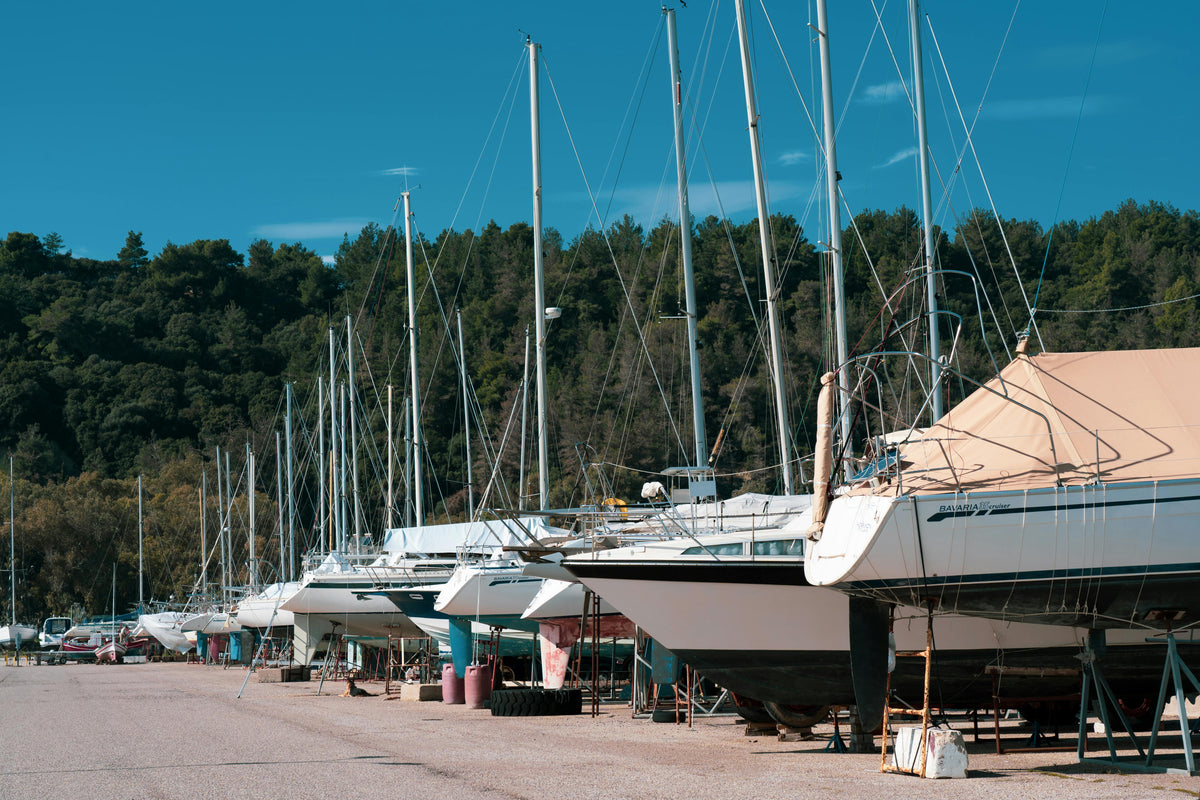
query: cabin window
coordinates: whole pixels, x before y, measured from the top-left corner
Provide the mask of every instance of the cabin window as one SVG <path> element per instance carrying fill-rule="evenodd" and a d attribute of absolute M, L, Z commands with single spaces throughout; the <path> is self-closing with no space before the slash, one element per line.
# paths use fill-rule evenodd
<path fill-rule="evenodd" d="M 755 555 L 784 556 L 803 556 L 803 539 L 789 539 L 787 540 L 768 540 L 755 542 L 753 550 Z"/>
<path fill-rule="evenodd" d="M 725 555 L 741 555 L 743 552 L 743 545 L 740 541 L 731 543 L 712 545 L 705 547 L 699 545 L 690 547 L 686 549 L 681 553 L 684 555 L 697 555 L 704 554 Z"/>

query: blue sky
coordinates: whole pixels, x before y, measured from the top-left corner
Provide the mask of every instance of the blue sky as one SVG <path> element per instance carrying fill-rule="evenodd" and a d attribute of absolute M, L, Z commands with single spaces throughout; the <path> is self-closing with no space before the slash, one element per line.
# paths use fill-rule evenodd
<path fill-rule="evenodd" d="M 399 193 L 409 186 L 418 226 L 424 234 L 532 220 L 526 34 L 542 45 L 541 103 L 545 223 L 569 239 L 588 225 L 607 224 L 627 213 L 647 227 L 676 212 L 666 44 L 658 0 L 603 2 L 316 3 L 218 2 L 199 5 L 152 3 L 10 3 L 0 15 L 6 34 L 0 60 L 7 114 L 0 128 L 0 232 L 58 233 L 75 256 L 114 258 L 129 230 L 140 230 L 152 255 L 168 241 L 226 238 L 243 254 L 253 239 L 302 243 L 326 257 L 369 221 L 389 224 Z M 978 166 L 969 151 L 948 192 L 935 182 L 935 221 L 947 227 L 970 208 L 994 205 L 1003 217 L 1042 221 L 1095 216 L 1129 198 L 1195 209 L 1200 163 L 1196 153 L 1200 62 L 1191 51 L 1200 23 L 1200 3 L 1163 1 L 1140 15 L 1101 2 L 973 3 L 929 0 L 924 49 L 931 150 L 947 182 L 966 140 L 949 89 L 971 123 Z M 914 130 L 901 82 L 908 79 L 906 7 L 896 0 L 836 0 L 829 8 L 841 186 L 850 210 L 919 207 Z M 754 216 L 745 106 L 732 0 L 691 0 L 677 11 L 681 56 L 688 98 L 691 205 L 697 217 L 722 211 L 739 223 Z M 797 216 L 813 240 L 822 239 L 818 161 L 806 108 L 819 110 L 819 66 L 808 25 L 816 13 L 802 2 L 749 2 L 770 210 Z"/>

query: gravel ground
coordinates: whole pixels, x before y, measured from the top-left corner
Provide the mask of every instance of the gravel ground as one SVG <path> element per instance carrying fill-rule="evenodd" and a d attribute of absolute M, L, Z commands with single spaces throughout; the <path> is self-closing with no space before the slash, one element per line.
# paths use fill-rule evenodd
<path fill-rule="evenodd" d="M 254 675 L 237 698 L 248 673 L 241 669 L 171 663 L 114 665 L 0 666 L 0 798 L 289 798 L 445 798 L 455 800 L 477 798 L 723 798 L 841 798 L 902 796 L 908 798 L 1177 798 L 1197 795 L 1200 779 L 1178 774 L 1123 773 L 1111 767 L 1077 763 L 1074 752 L 995 755 L 991 743 L 968 743 L 971 776 L 965 780 L 928 780 L 879 772 L 879 754 L 837 754 L 824 751 L 826 740 L 782 743 L 772 736 L 748 736 L 735 716 L 699 717 L 692 728 L 632 719 L 626 706 L 608 705 L 598 717 L 494 718 L 487 710 L 374 697 L 340 697 L 345 684 L 291 683 L 259 683 Z M 362 683 L 371 692 L 382 693 L 382 684 Z"/>

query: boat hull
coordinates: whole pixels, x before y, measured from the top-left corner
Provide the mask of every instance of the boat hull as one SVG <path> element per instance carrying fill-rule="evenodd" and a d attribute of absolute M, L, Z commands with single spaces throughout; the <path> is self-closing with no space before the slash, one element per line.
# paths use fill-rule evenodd
<path fill-rule="evenodd" d="M 1017 491 L 887 497 L 852 495 L 834 499 L 821 539 L 809 551 L 805 575 L 815 584 L 891 602 L 919 604 L 933 600 L 942 611 L 1012 620 L 1105 628 L 1182 627 L 1200 620 L 1200 552 L 1195 545 L 1195 533 L 1200 514 L 1200 480 L 1180 480 Z"/>
<path fill-rule="evenodd" d="M 788 563 L 652 561 L 619 561 L 611 558 L 566 563 L 583 583 L 606 598 L 657 641 L 704 676 L 742 696 L 789 705 L 855 704 L 850 665 L 849 598 L 840 592 L 807 584 L 800 559 Z M 1079 655 L 1088 635 L 1085 629 L 939 614 L 934 616 L 934 664 L 935 704 L 951 707 L 990 707 L 994 690 L 992 674 L 1002 675 L 999 691 L 1006 696 L 1065 694 L 1079 691 Z M 1161 676 L 1162 650 L 1146 644 L 1141 631 L 1112 631 L 1103 663 L 1116 677 L 1113 690 L 1126 694 L 1154 694 Z M 904 699 L 920 706 L 924 681 L 924 659 L 902 653 L 925 650 L 927 615 L 918 608 L 899 607 L 894 624 L 897 656 L 892 688 Z M 1195 665 L 1200 659 L 1200 642 L 1187 641 L 1184 658 Z M 1020 676 L 1026 667 L 1040 674 Z"/>
<path fill-rule="evenodd" d="M 11 648 L 15 649 L 34 648 L 38 647 L 38 631 L 36 627 L 18 624 L 13 624 L 0 627 L 0 648 Z"/>

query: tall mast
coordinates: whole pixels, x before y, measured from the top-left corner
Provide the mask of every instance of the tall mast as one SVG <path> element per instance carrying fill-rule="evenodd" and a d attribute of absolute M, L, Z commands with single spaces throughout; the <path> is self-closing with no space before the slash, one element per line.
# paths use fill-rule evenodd
<path fill-rule="evenodd" d="M 15 491 L 13 457 L 10 452 L 10 596 L 10 602 L 11 624 L 15 627 L 16 623 L 15 604 Z"/>
<path fill-rule="evenodd" d="M 354 346 L 352 322 L 350 315 L 346 316 L 348 381 L 348 404 L 350 437 L 349 460 L 351 468 L 352 486 L 350 505 L 356 553 L 361 551 L 361 521 L 359 501 L 359 464 L 357 456 L 357 429 L 355 409 L 356 386 L 354 372 Z"/>
<path fill-rule="evenodd" d="M 413 458 L 411 398 L 405 397 L 403 418 L 405 425 L 405 486 L 409 489 L 410 499 L 412 494 L 411 489 L 413 483 L 412 466 Z M 405 502 L 404 507 L 404 527 L 412 527 L 413 502 Z"/>
<path fill-rule="evenodd" d="M 749 49 L 744 0 L 736 0 L 736 10 L 753 166 L 764 277 L 770 345 L 769 361 L 774 390 L 784 494 L 793 494 L 791 433 L 783 382 L 782 334 L 778 315 L 773 252 L 763 173 L 757 114 L 754 96 L 754 86 Z"/>
<path fill-rule="evenodd" d="M 289 382 L 285 385 L 286 393 L 286 406 L 285 429 L 287 477 L 287 489 L 286 493 L 287 503 L 288 547 L 288 558 L 286 567 L 281 577 L 281 581 L 291 580 L 295 575 L 294 567 L 295 551 L 293 490 L 294 484 L 293 460 L 292 423 L 292 386 Z"/>
<path fill-rule="evenodd" d="M 280 433 L 276 430 L 275 437 L 277 484 L 278 525 L 280 550 L 279 563 L 279 580 L 283 583 L 287 578 L 287 568 L 286 557 L 287 551 L 285 533 L 285 508 L 283 488 L 283 467 L 281 438 Z"/>
<path fill-rule="evenodd" d="M 143 608 L 143 573 L 144 569 L 143 554 L 143 515 L 142 492 L 142 475 L 138 475 L 138 547 L 139 559 L 138 582 L 138 611 L 141 612 Z"/>
<path fill-rule="evenodd" d="M 344 382 L 339 385 L 339 423 L 341 430 L 341 434 L 339 438 L 339 469 L 336 476 L 338 492 L 338 534 L 339 550 L 344 553 L 348 551 L 348 539 L 349 531 L 347 515 L 348 494 L 347 489 L 347 462 L 349 455 L 347 449 L 347 387 Z"/>
<path fill-rule="evenodd" d="M 533 210 L 536 366 L 539 482 L 539 510 L 548 509 L 549 482 L 548 469 L 549 465 L 547 433 L 546 360 L 545 347 L 546 333 L 544 275 L 542 235 L 542 185 L 541 181 L 538 46 L 527 38 L 530 58 L 530 86 Z"/>
<path fill-rule="evenodd" d="M 224 587 L 228 584 L 227 565 L 225 554 L 225 515 L 224 494 L 222 480 L 221 448 L 216 446 L 216 480 L 218 499 L 218 544 L 220 552 L 220 568 L 221 582 L 220 591 L 224 593 Z"/>
<path fill-rule="evenodd" d="M 205 469 L 201 474 L 200 501 L 201 541 L 200 566 L 201 570 L 200 584 L 201 596 L 205 599 L 208 591 L 207 582 L 207 527 L 206 523 L 207 487 L 207 473 Z"/>
<path fill-rule="evenodd" d="M 519 468 L 518 499 L 518 510 L 524 510 L 526 501 L 525 486 L 526 442 L 527 438 L 526 434 L 528 395 L 529 351 L 530 339 L 528 326 L 525 328 L 525 347 L 523 367 L 523 377 L 521 387 L 521 438 Z"/>
<path fill-rule="evenodd" d="M 323 377 L 318 375 L 318 442 L 319 456 L 318 487 L 319 491 L 317 528 L 319 533 L 319 542 L 322 548 L 329 539 L 325 529 L 328 499 L 326 488 L 326 455 L 324 413 L 325 407 L 323 391 Z"/>
<path fill-rule="evenodd" d="M 330 421 L 330 453 L 329 476 L 336 475 L 338 468 L 338 412 L 335 370 L 336 363 L 334 331 L 331 325 L 328 332 L 329 346 L 329 381 L 328 386 Z M 329 516 L 330 524 L 329 537 L 331 544 L 331 550 L 336 549 L 340 551 L 342 546 L 339 527 L 335 522 L 340 521 L 339 506 L 340 499 L 335 491 L 337 487 L 336 483 L 330 478 L 329 497 Z"/>
<path fill-rule="evenodd" d="M 387 384 L 387 490 L 385 502 L 385 524 L 387 529 L 394 528 L 394 471 L 395 451 L 393 405 L 394 386 Z"/>
<path fill-rule="evenodd" d="M 418 337 L 416 316 L 414 247 L 411 230 L 410 194 L 405 190 L 402 194 L 404 205 L 407 279 L 408 285 L 408 310 L 412 406 L 413 458 L 414 479 L 411 491 L 414 501 L 416 526 L 424 525 L 423 475 L 422 470 L 423 439 L 420 422 L 420 386 L 418 372 Z"/>
<path fill-rule="evenodd" d="M 685 284 L 685 294 L 692 395 L 692 405 L 695 457 L 694 466 L 701 467 L 706 464 L 707 449 L 700 377 L 700 365 L 698 351 L 698 314 L 692 257 L 691 219 L 688 198 L 687 175 L 682 98 L 682 81 L 677 40 L 675 10 L 663 8 L 663 12 L 667 18 L 671 79 L 671 87 L 677 171 L 681 253 Z"/>
<path fill-rule="evenodd" d="M 226 552 L 226 569 L 233 569 L 232 522 L 233 500 L 231 478 L 230 455 L 227 449 L 224 453 L 225 461 L 225 498 L 226 506 L 224 531 Z M 228 574 L 223 587 L 223 601 L 225 610 L 229 608 L 229 593 L 231 583 Z"/>
<path fill-rule="evenodd" d="M 258 568 L 256 552 L 256 524 L 255 513 L 256 491 L 256 459 L 248 441 L 246 445 L 248 482 L 247 489 L 248 500 L 249 554 L 248 564 L 249 572 L 249 584 L 252 591 L 257 589 L 258 583 Z"/>
<path fill-rule="evenodd" d="M 826 0 L 818 0 L 817 4 L 819 48 L 821 61 L 825 160 L 826 168 L 827 199 L 829 216 L 829 253 L 834 303 L 834 330 L 837 377 L 840 398 L 837 406 L 842 409 L 840 416 L 841 440 L 845 444 L 850 438 L 850 420 L 845 403 L 849 389 L 849 376 L 843 368 L 848 358 L 844 294 L 842 248 L 836 150 L 836 132 L 832 88 L 832 78 Z"/>
<path fill-rule="evenodd" d="M 936 285 L 934 271 L 931 190 L 923 74 L 923 60 L 919 17 L 918 0 L 910 0 L 909 5 L 913 64 L 914 92 L 918 134 L 918 150 L 922 189 L 922 213 L 924 229 L 924 247 L 928 316 L 929 353 L 931 364 L 931 407 L 934 422 L 943 416 L 941 381 L 940 347 L 938 333 Z"/>
<path fill-rule="evenodd" d="M 467 520 L 473 519 L 474 510 L 472 466 L 470 443 L 470 428 L 471 406 L 468 388 L 461 309 L 456 313 L 459 351 L 459 356 L 463 398 L 464 420 L 464 432 L 466 456 L 466 473 L 468 494 L 467 513 Z"/>

